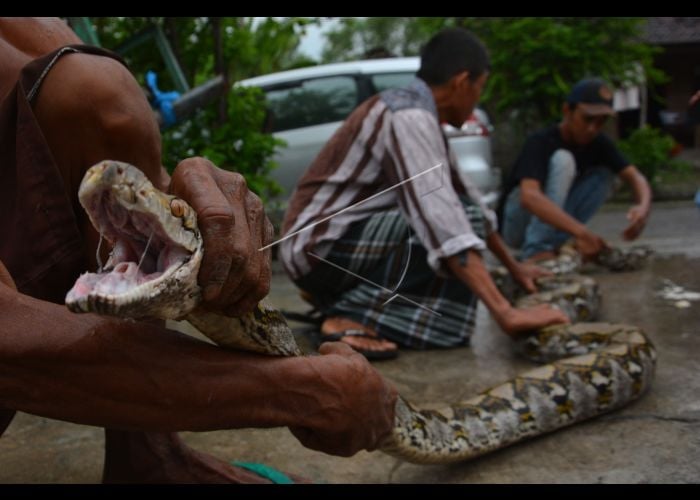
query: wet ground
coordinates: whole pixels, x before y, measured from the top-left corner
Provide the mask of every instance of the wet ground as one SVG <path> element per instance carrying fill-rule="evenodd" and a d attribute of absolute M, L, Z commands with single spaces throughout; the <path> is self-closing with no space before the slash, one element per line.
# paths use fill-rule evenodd
<path fill-rule="evenodd" d="M 596 273 L 603 295 L 602 320 L 635 324 L 643 327 L 658 348 L 657 376 L 649 393 L 620 411 L 520 444 L 467 463 L 449 466 L 420 466 L 403 463 L 381 453 L 362 452 L 347 460 L 304 449 L 286 429 L 225 431 L 183 434 L 188 442 L 223 459 L 260 462 L 322 482 L 333 483 L 671 483 L 700 482 L 700 300 L 682 304 L 656 296 L 667 279 L 688 290 L 700 292 L 700 210 L 690 202 L 656 204 L 646 232 L 639 242 L 655 248 L 657 256 L 644 270 L 615 274 Z M 532 365 L 514 356 L 510 343 L 481 308 L 472 348 L 421 352 L 403 350 L 398 359 L 374 365 L 395 383 L 403 395 L 418 405 L 464 399 Z M 102 430 L 20 414 L 0 440 L 0 483 L 53 483 L 98 482 L 102 471 Z M 624 207 L 609 205 L 592 222 L 592 228 L 614 243 L 620 243 L 618 235 L 625 223 Z M 292 310 L 305 310 L 292 284 L 281 274 L 275 274 L 271 299 L 275 305 Z M 300 334 L 299 341 L 308 347 L 308 340 Z"/>

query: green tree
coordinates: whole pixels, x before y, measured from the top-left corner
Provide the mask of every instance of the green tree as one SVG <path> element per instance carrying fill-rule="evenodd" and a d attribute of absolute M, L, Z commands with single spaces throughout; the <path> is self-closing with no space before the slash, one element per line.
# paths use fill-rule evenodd
<path fill-rule="evenodd" d="M 659 81 L 663 78 L 661 72 L 653 67 L 653 56 L 658 50 L 640 40 L 645 21 L 641 18 L 496 18 L 490 19 L 464 18 L 460 24 L 479 34 L 488 45 L 492 59 L 493 71 L 485 97 L 492 111 L 499 113 L 515 110 L 522 121 L 531 127 L 560 117 L 562 103 L 571 86 L 584 76 L 600 76 L 617 86 L 624 84 L 640 84 L 646 80 Z"/>
<path fill-rule="evenodd" d="M 645 175 L 653 187 L 657 188 L 665 181 L 674 181 L 674 177 L 692 178 L 692 167 L 688 162 L 672 158 L 672 152 L 676 142 L 672 136 L 658 129 L 647 125 L 634 131 L 627 139 L 618 141 L 618 146 L 629 160 L 633 164 Z"/>
<path fill-rule="evenodd" d="M 584 76 L 598 75 L 617 85 L 624 83 L 640 83 L 645 79 L 654 82 L 662 81 L 663 75 L 651 65 L 657 49 L 643 42 L 641 38 L 645 18 L 573 18 L 563 17 L 541 18 L 410 17 L 406 18 L 361 18 L 341 19 L 339 28 L 328 34 L 328 46 L 324 52 L 324 61 L 358 58 L 369 50 L 380 46 L 398 56 L 417 55 L 422 45 L 439 29 L 452 26 L 462 26 L 471 30 L 483 40 L 489 49 L 492 61 L 491 76 L 482 100 L 487 109 L 499 120 L 515 118 L 527 130 L 559 117 L 562 102 L 571 85 Z"/>
<path fill-rule="evenodd" d="M 336 62 L 360 59 L 364 58 L 373 51 L 381 50 L 386 53 L 396 56 L 414 55 L 418 54 L 421 46 L 431 35 L 445 25 L 446 18 L 371 17 L 365 18 L 345 18 L 341 19 L 337 28 L 326 34 L 327 44 L 322 52 L 322 62 Z"/>
<path fill-rule="evenodd" d="M 121 52 L 127 42 L 155 26 L 163 29 L 190 87 L 195 87 L 220 74 L 224 75 L 228 86 L 237 80 L 309 63 L 296 53 L 301 36 L 309 25 L 317 21 L 313 18 L 265 18 L 256 20 L 251 17 L 163 17 L 121 18 L 92 18 L 93 24 L 103 46 Z M 282 143 L 263 131 L 266 116 L 263 96 L 254 89 L 237 90 L 226 93 L 220 100 L 198 111 L 189 119 L 163 131 L 163 160 L 166 168 L 171 169 L 184 157 L 195 155 L 206 156 L 220 167 L 239 172 L 245 176 L 250 187 L 266 200 L 280 189 L 268 176 L 274 165 L 271 159 L 275 149 Z M 157 72 L 159 88 L 164 91 L 175 89 L 175 85 L 166 68 L 155 41 L 151 39 L 122 53 L 131 70 L 145 87 L 145 74 L 149 69 Z"/>

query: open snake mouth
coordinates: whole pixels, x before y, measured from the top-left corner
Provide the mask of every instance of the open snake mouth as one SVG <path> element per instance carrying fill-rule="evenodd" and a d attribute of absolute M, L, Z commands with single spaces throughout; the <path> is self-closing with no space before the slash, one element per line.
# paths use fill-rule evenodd
<path fill-rule="evenodd" d="M 77 312 L 95 311 L 116 313 L 104 310 L 107 303 L 113 309 L 150 296 L 160 286 L 191 260 L 196 248 L 193 244 L 192 232 L 183 227 L 183 218 L 190 209 L 182 201 L 156 191 L 145 177 L 139 172 L 125 171 L 124 165 L 116 162 L 103 162 L 92 169 L 102 166 L 97 179 L 90 177 L 90 170 L 81 185 L 80 200 L 100 235 L 112 245 L 112 250 L 104 267 L 100 262 L 99 249 L 103 242 L 98 247 L 98 271 L 81 275 L 66 296 L 66 306 Z M 176 208 L 172 203 L 181 203 Z M 180 218 L 172 213 L 179 212 Z"/>

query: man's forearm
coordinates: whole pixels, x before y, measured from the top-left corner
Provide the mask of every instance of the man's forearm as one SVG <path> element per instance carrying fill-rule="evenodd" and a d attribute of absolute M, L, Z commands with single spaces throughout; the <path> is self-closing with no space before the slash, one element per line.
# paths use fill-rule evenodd
<path fill-rule="evenodd" d="M 562 312 L 544 305 L 536 306 L 532 308 L 519 309 L 512 306 L 499 291 L 483 263 L 479 254 L 475 251 L 469 250 L 467 256 L 467 261 L 465 265 L 460 265 L 460 256 L 454 256 L 447 259 L 448 266 L 454 275 L 463 282 L 482 300 L 504 332 L 511 335 L 524 331 L 532 331 L 551 324 L 566 322 L 567 318 Z"/>
<path fill-rule="evenodd" d="M 465 266 L 460 263 L 460 256 L 455 256 L 447 258 L 447 264 L 454 276 L 467 285 L 479 298 L 495 317 L 499 317 L 512 307 L 510 304 L 500 292 L 493 281 L 479 253 L 469 249 Z"/>
<path fill-rule="evenodd" d="M 622 174 L 624 180 L 626 180 L 631 187 L 635 197 L 637 204 L 641 206 L 644 210 L 648 212 L 650 208 L 652 199 L 652 191 L 646 179 L 636 167 L 627 167 Z"/>
<path fill-rule="evenodd" d="M 43 416 L 85 424 L 127 429 L 170 431 L 187 430 L 209 430 L 244 427 L 303 426 L 307 424 L 305 415 L 316 408 L 314 391 L 321 390 L 319 369 L 304 358 L 274 358 L 223 350 L 159 326 L 129 321 L 107 320 L 94 315 L 76 315 L 57 305 L 47 303 L 19 294 L 0 284 L 0 406 Z"/>
<path fill-rule="evenodd" d="M 486 241 L 489 249 L 512 274 L 519 264 L 517 262 L 507 248 L 503 240 L 498 233 L 494 231 L 487 236 Z"/>

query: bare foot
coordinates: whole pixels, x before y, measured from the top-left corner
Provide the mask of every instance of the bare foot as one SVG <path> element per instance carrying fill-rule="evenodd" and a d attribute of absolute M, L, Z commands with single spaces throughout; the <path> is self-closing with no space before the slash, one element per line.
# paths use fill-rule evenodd
<path fill-rule="evenodd" d="M 366 355 L 373 352 L 382 353 L 393 353 L 397 351 L 398 347 L 396 343 L 380 338 L 374 331 L 358 322 L 349 319 L 338 317 L 329 317 L 323 323 L 321 329 L 321 337 L 353 330 L 363 332 L 368 336 L 359 336 L 350 334 L 342 337 L 339 341 L 346 343 L 354 349 Z"/>

